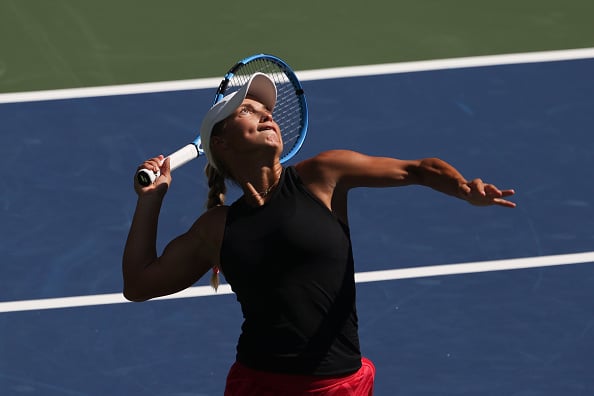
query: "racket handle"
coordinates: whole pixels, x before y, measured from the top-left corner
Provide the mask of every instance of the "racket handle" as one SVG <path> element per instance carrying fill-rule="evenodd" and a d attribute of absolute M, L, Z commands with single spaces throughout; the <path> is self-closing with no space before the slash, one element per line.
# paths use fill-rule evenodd
<path fill-rule="evenodd" d="M 149 170 L 145 169 L 139 169 L 136 175 L 137 180 L 140 185 L 145 187 L 148 186 L 153 183 L 160 174 L 160 172 L 155 173 Z"/>
<path fill-rule="evenodd" d="M 170 170 L 172 171 L 180 167 L 190 161 L 198 157 L 199 155 L 198 147 L 195 144 L 191 143 L 178 150 L 168 156 L 170 163 Z M 136 175 L 139 184 L 143 186 L 147 186 L 153 183 L 157 179 L 161 172 L 156 173 L 146 169 L 140 169 Z"/>

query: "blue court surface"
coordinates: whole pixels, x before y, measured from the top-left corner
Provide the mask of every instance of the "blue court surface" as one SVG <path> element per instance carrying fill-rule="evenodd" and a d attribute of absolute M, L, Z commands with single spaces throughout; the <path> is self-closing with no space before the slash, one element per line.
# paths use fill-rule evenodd
<path fill-rule="evenodd" d="M 358 304 L 362 350 L 377 366 L 376 395 L 594 396 L 594 72 L 594 59 L 489 66 L 304 81 L 311 117 L 308 139 L 294 162 L 326 149 L 349 148 L 369 154 L 405 158 L 440 157 L 454 164 L 468 178 L 480 177 L 503 188 L 515 188 L 517 209 L 475 207 L 421 187 L 354 190 L 350 203 L 350 221 L 358 274 L 375 274 L 374 280 L 358 282 Z M 221 395 L 241 322 L 241 313 L 232 293 L 138 303 L 98 304 L 93 299 L 121 292 L 121 254 L 135 204 L 131 178 L 138 164 L 152 155 L 171 152 L 191 140 L 215 92 L 210 89 L 0 104 L 0 126 L 4 144 L 0 232 L 0 395 Z M 202 172 L 204 161 L 199 159 L 176 171 L 160 219 L 159 248 L 188 227 L 203 210 L 207 190 Z M 52 309 L 26 308 L 24 301 L 49 299 L 90 295 L 90 304 Z M 437 272 L 441 265 L 464 264 L 465 270 Z M 420 272 L 405 277 L 405 268 Z M 535 264 L 514 269 L 517 262 Z M 487 262 L 491 269 L 477 272 Z"/>

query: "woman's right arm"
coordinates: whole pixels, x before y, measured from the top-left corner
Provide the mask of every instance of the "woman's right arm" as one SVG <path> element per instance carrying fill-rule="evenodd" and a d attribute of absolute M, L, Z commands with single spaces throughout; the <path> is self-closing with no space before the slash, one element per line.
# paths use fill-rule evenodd
<path fill-rule="evenodd" d="M 135 188 L 138 194 L 138 200 L 123 254 L 123 264 L 124 296 L 130 301 L 143 301 L 156 297 L 175 293 L 191 286 L 214 266 L 219 264 L 218 259 L 222 238 L 226 213 L 226 207 L 216 207 L 203 214 L 188 231 L 171 241 L 164 250 L 161 256 L 158 256 L 156 248 L 158 219 L 163 200 L 171 179 L 168 161 L 159 166 L 162 156 L 143 163 L 142 167 L 152 169 L 157 166 L 162 174 L 152 186 L 142 187 L 135 182 Z"/>

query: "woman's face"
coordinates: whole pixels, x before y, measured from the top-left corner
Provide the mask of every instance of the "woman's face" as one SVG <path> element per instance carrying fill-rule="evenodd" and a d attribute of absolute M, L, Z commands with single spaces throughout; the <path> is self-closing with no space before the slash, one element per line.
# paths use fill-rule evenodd
<path fill-rule="evenodd" d="M 280 129 L 277 123 L 273 120 L 271 111 L 263 104 L 255 98 L 248 96 L 229 118 L 225 120 L 223 129 L 218 135 L 228 146 L 238 154 L 250 152 L 260 152 L 277 153 L 279 156 L 283 147 Z"/>

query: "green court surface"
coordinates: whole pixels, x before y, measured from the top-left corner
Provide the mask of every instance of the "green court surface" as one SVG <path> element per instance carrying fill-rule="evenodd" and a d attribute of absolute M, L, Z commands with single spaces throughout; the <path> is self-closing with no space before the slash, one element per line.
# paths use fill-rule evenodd
<path fill-rule="evenodd" d="M 10 92 L 210 77 L 217 77 L 239 58 L 259 52 L 273 53 L 287 60 L 296 70 L 429 59 L 590 47 L 594 46 L 593 0 L 404 0 L 381 0 L 305 1 L 291 2 L 260 0 L 247 2 L 182 0 L 165 1 L 147 0 L 0 0 L 0 92 Z"/>

